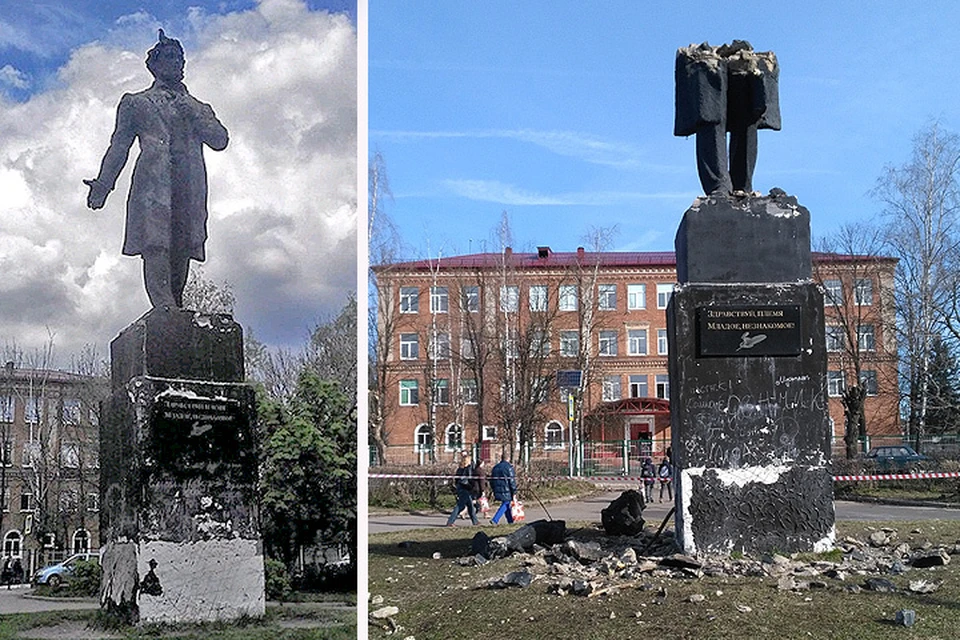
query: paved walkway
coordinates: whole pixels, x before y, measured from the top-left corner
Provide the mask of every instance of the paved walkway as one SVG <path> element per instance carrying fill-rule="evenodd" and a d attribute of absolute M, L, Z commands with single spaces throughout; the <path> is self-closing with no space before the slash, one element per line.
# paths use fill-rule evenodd
<path fill-rule="evenodd" d="M 18 613 L 31 613 L 49 611 L 99 609 L 99 604 L 97 598 L 40 598 L 31 595 L 31 589 L 27 584 L 9 589 L 0 588 L 0 615 Z"/>

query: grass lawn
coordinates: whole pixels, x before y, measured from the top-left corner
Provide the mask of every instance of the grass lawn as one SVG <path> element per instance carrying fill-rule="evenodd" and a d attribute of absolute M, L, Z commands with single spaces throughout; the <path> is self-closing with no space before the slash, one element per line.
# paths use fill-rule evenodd
<path fill-rule="evenodd" d="M 893 593 L 845 591 L 848 585 L 861 584 L 867 576 L 850 575 L 844 581 L 825 579 L 828 588 L 796 592 L 778 590 L 776 577 L 646 578 L 642 584 L 593 598 L 549 594 L 546 579 L 535 580 L 528 588 L 489 589 L 476 587 L 480 582 L 523 568 L 522 556 L 514 556 L 478 567 L 460 567 L 455 558 L 467 554 L 475 528 L 461 527 L 417 530 L 369 536 L 369 593 L 384 597 L 383 605 L 397 605 L 400 613 L 393 618 L 403 628 L 391 634 L 372 623 L 368 628 L 372 640 L 413 636 L 418 640 L 472 640 L 478 638 L 540 638 L 580 640 L 623 638 L 688 638 L 697 640 L 743 638 L 771 640 L 801 638 L 857 639 L 960 638 L 960 556 L 944 568 L 912 569 L 901 576 L 885 576 L 903 590 Z M 960 522 L 928 521 L 887 523 L 838 522 L 838 540 L 849 535 L 863 541 L 880 526 L 897 529 L 900 541 L 960 544 Z M 921 578 L 944 581 L 939 590 L 923 595 L 906 592 L 907 582 Z M 895 613 L 901 609 L 915 609 L 918 621 L 911 629 L 894 625 Z M 578 539 L 604 535 L 587 523 L 568 523 L 570 531 L 582 526 Z M 706 599 L 691 603 L 687 597 L 698 593 Z M 398 543 L 406 541 L 417 543 L 401 548 Z"/>
<path fill-rule="evenodd" d="M 234 624 L 220 623 L 209 623 L 197 625 L 149 626 L 139 629 L 128 627 L 110 631 L 103 631 L 100 637 L 169 640 L 175 639 L 206 640 L 258 640 L 266 638 L 284 640 L 354 640 L 357 636 L 355 603 L 352 598 L 341 606 L 334 602 L 287 603 L 280 605 L 269 605 L 264 620 L 242 621 Z M 99 611 L 61 611 L 30 614 L 17 614 L 0 616 L 0 640 L 28 637 L 95 638 L 99 636 L 90 627 L 97 617 Z"/>

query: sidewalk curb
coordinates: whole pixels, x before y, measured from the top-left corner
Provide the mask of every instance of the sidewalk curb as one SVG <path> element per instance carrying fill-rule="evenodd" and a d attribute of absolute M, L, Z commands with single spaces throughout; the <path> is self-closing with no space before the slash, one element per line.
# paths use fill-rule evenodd
<path fill-rule="evenodd" d="M 98 598 L 82 597 L 58 597 L 37 595 L 28 593 L 20 596 L 25 599 L 52 602 L 64 602 L 81 603 L 98 604 Z"/>
<path fill-rule="evenodd" d="M 893 505 L 891 506 L 909 506 L 939 508 L 956 509 L 960 509 L 960 503 L 955 503 L 932 501 L 902 499 L 884 498 L 879 498 L 871 496 L 865 496 L 855 495 L 853 496 L 845 496 L 838 499 L 843 501 L 854 502 Z"/>

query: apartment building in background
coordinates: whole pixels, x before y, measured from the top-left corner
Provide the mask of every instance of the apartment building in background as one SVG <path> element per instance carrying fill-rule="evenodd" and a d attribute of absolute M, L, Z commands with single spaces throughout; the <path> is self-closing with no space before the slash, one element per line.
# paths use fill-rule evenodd
<path fill-rule="evenodd" d="M 540 246 L 536 253 L 482 253 L 375 266 L 378 296 L 377 327 L 380 359 L 376 369 L 383 397 L 377 399 L 386 463 L 452 460 L 457 451 L 478 443 L 484 457 L 492 459 L 503 445 L 564 460 L 570 442 L 619 443 L 632 456 L 661 455 L 670 442 L 669 392 L 666 309 L 677 281 L 674 252 L 555 252 Z M 814 276 L 824 286 L 828 357 L 827 400 L 835 438 L 843 438 L 844 412 L 840 397 L 857 374 L 866 392 L 864 418 L 869 435 L 899 434 L 896 346 L 892 330 L 894 259 L 814 253 Z"/>
<path fill-rule="evenodd" d="M 99 405 L 109 389 L 109 382 L 104 379 L 52 370 L 20 368 L 9 362 L 0 372 L 0 528 L 3 558 L 19 558 L 29 580 L 34 570 L 77 552 L 96 552 L 99 548 Z"/>

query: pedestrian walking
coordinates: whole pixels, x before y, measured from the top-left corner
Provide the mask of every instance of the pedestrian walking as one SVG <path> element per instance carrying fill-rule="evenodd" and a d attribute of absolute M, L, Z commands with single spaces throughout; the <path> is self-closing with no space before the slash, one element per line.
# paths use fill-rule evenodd
<path fill-rule="evenodd" d="M 664 489 L 666 489 L 669 500 L 673 500 L 672 487 L 672 481 L 673 469 L 668 458 L 664 457 L 658 469 L 658 475 L 660 483 L 659 500 L 661 503 L 663 500 Z"/>
<path fill-rule="evenodd" d="M 458 515 L 465 507 L 474 526 L 479 523 L 474 506 L 474 481 L 472 477 L 472 468 L 471 459 L 468 455 L 462 457 L 460 465 L 457 469 L 454 484 L 457 497 L 457 502 L 447 521 L 446 526 L 453 527 Z"/>
<path fill-rule="evenodd" d="M 486 495 L 487 491 L 487 477 L 484 460 L 481 457 L 474 466 L 472 473 L 474 477 L 476 506 L 477 512 L 486 518 L 489 512 L 489 503 Z"/>
<path fill-rule="evenodd" d="M 504 452 L 499 463 L 493 467 L 490 476 L 489 483 L 495 499 L 501 503 L 497 511 L 491 520 L 492 524 L 497 524 L 502 516 L 506 515 L 507 522 L 512 524 L 514 520 L 511 511 L 511 504 L 515 497 L 517 490 L 515 471 L 509 460 L 508 454 Z"/>
<path fill-rule="evenodd" d="M 656 469 L 650 457 L 644 457 L 641 469 L 641 475 L 644 492 L 645 503 L 652 503 L 653 499 L 653 487 L 656 481 L 657 473 Z"/>

